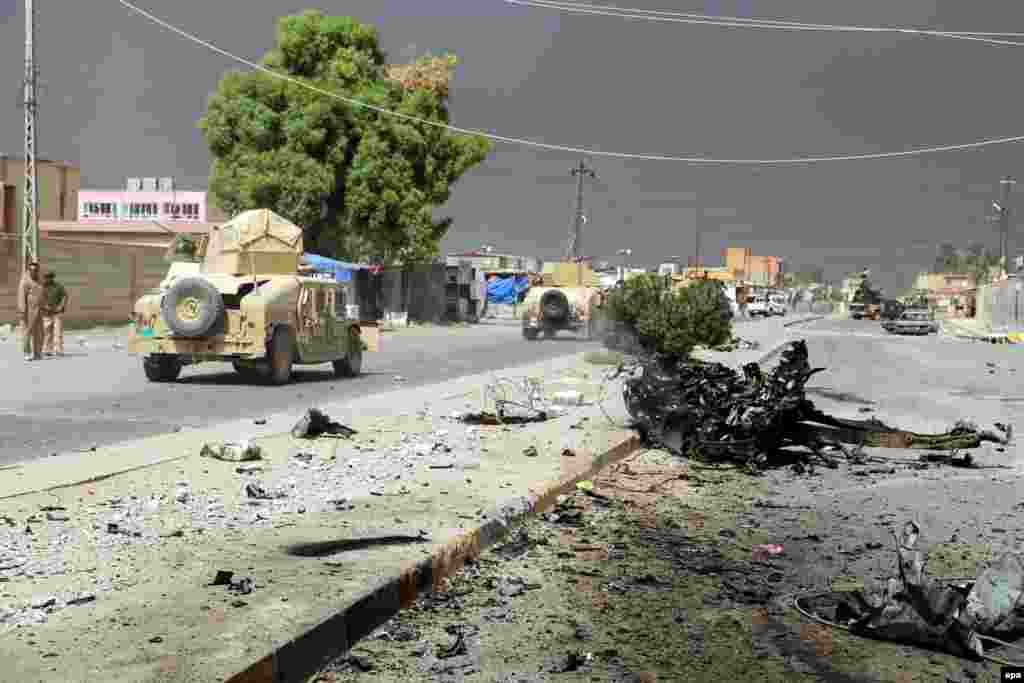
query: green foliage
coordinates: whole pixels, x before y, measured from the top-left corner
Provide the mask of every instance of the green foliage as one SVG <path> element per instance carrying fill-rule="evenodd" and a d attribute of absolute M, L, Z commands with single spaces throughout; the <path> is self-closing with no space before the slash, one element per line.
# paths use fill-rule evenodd
<path fill-rule="evenodd" d="M 650 310 L 657 307 L 660 303 L 666 292 L 665 278 L 652 274 L 642 274 L 626 280 L 621 287 L 615 289 L 609 297 L 606 304 L 609 318 L 623 323 L 635 330 L 640 319 Z"/>
<path fill-rule="evenodd" d="M 852 303 L 861 303 L 873 305 L 881 303 L 881 296 L 880 292 L 872 288 L 869 278 L 864 276 L 853 296 Z"/>
<path fill-rule="evenodd" d="M 165 261 L 169 263 L 176 261 L 193 261 L 197 260 L 197 256 L 198 244 L 193 236 L 186 234 L 177 234 L 165 254 Z"/>
<path fill-rule="evenodd" d="M 824 283 L 824 269 L 816 266 L 806 266 L 797 270 L 785 273 L 783 279 L 785 286 L 790 287 L 805 287 L 814 284 L 819 284 Z"/>
<path fill-rule="evenodd" d="M 199 124 L 213 157 L 209 187 L 218 204 L 230 214 L 253 208 L 269 208 L 304 228 L 306 250 L 348 260 L 380 259 L 385 263 L 431 261 L 452 222 L 450 218 L 435 219 L 433 209 L 447 202 L 454 183 L 489 154 L 490 144 L 485 138 L 453 134 L 436 126 L 410 122 L 347 103 L 259 71 L 228 73 L 222 78 Z M 375 27 L 348 17 L 326 16 L 314 9 L 278 20 L 276 47 L 262 58 L 265 66 L 319 89 L 426 120 L 448 123 L 447 90 L 417 83 L 406 87 L 389 77 Z"/>
<path fill-rule="evenodd" d="M 964 273 L 973 274 L 978 282 L 989 280 L 994 273 L 998 271 L 1001 264 L 1001 260 L 997 251 L 992 249 L 986 248 L 979 242 L 971 241 L 965 249 L 957 249 L 950 243 L 944 243 L 940 245 L 939 252 L 933 267 L 933 272 L 940 273 Z"/>
<path fill-rule="evenodd" d="M 638 335 L 642 343 L 648 350 L 674 357 L 687 357 L 696 345 L 715 347 L 728 342 L 732 336 L 731 318 L 723 316 L 723 300 L 722 283 L 711 280 L 703 280 L 673 291 L 668 290 L 662 277 L 654 275 L 644 275 L 629 280 L 611 295 L 607 304 L 609 317 L 624 324 Z"/>

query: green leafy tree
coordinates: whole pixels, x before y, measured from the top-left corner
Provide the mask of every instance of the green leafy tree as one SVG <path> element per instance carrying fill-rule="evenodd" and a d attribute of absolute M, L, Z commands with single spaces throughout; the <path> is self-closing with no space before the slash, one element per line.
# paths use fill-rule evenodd
<path fill-rule="evenodd" d="M 869 278 L 864 276 L 853 296 L 853 303 L 861 303 L 873 305 L 881 303 L 881 292 L 872 288 Z"/>
<path fill-rule="evenodd" d="M 431 261 L 453 219 L 435 219 L 434 209 L 448 201 L 452 186 L 464 173 L 484 160 L 491 147 L 485 138 L 450 133 L 445 129 L 398 118 L 348 103 L 260 71 L 226 73 L 198 123 L 213 157 L 209 186 L 218 204 L 229 213 L 255 208 L 269 208 L 304 228 L 305 249 L 325 255 L 357 260 L 372 258 L 386 263 Z M 278 21 L 276 46 L 263 57 L 262 65 L 315 88 L 428 121 L 448 123 L 448 81 L 456 60 L 452 55 L 424 57 L 408 65 L 388 66 L 375 28 L 349 17 L 326 16 L 313 9 Z"/>
<path fill-rule="evenodd" d="M 962 266 L 962 254 L 957 250 L 953 244 L 947 242 L 940 244 L 934 267 L 934 272 L 941 273 L 958 272 Z"/>

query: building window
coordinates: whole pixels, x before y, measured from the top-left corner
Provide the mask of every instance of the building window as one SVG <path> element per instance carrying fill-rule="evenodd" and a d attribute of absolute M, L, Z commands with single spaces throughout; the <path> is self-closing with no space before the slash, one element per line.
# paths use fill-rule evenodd
<path fill-rule="evenodd" d="M 182 213 L 188 220 L 199 220 L 199 203 L 188 203 L 181 205 Z"/>
<path fill-rule="evenodd" d="M 129 217 L 140 219 L 147 218 L 156 218 L 158 215 L 158 203 L 133 203 L 135 202 L 129 204 Z"/>
<path fill-rule="evenodd" d="M 102 202 L 83 202 L 81 206 L 81 213 L 83 218 L 111 218 L 115 216 L 115 207 L 112 203 Z"/>

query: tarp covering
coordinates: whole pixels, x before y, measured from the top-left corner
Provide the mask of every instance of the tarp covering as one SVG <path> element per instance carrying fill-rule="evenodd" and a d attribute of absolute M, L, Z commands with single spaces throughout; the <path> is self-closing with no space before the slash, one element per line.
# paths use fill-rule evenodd
<path fill-rule="evenodd" d="M 530 288 L 528 275 L 501 278 L 496 276 L 487 282 L 487 299 L 488 303 L 500 304 L 513 304 L 518 303 L 522 294 Z"/>
<path fill-rule="evenodd" d="M 370 269 L 368 265 L 343 262 L 318 255 L 309 253 L 303 253 L 303 261 L 314 268 L 317 272 L 334 274 L 336 281 L 341 282 L 347 282 L 352 280 L 352 271 Z"/>

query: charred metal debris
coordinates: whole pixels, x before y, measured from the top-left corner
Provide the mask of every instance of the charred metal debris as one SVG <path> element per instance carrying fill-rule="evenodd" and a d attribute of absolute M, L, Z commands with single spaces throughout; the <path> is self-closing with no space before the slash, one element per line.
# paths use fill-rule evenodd
<path fill-rule="evenodd" d="M 626 375 L 623 390 L 625 406 L 646 444 L 661 447 L 675 454 L 707 460 L 731 461 L 755 469 L 768 465 L 771 460 L 792 462 L 797 468 L 817 462 L 833 469 L 838 466 L 835 454 L 856 460 L 859 448 L 866 446 L 950 451 L 976 448 L 986 441 L 1006 445 L 1012 437 L 1012 427 L 996 423 L 997 432 L 980 430 L 963 420 L 943 434 L 920 434 L 893 428 L 876 419 L 856 420 L 834 418 L 818 410 L 805 394 L 806 381 L 826 368 L 810 368 L 805 340 L 797 340 L 781 353 L 780 363 L 768 374 L 755 362 L 742 366 L 742 374 L 720 363 L 705 363 L 654 354 L 641 357 L 620 365 L 612 377 Z"/>

